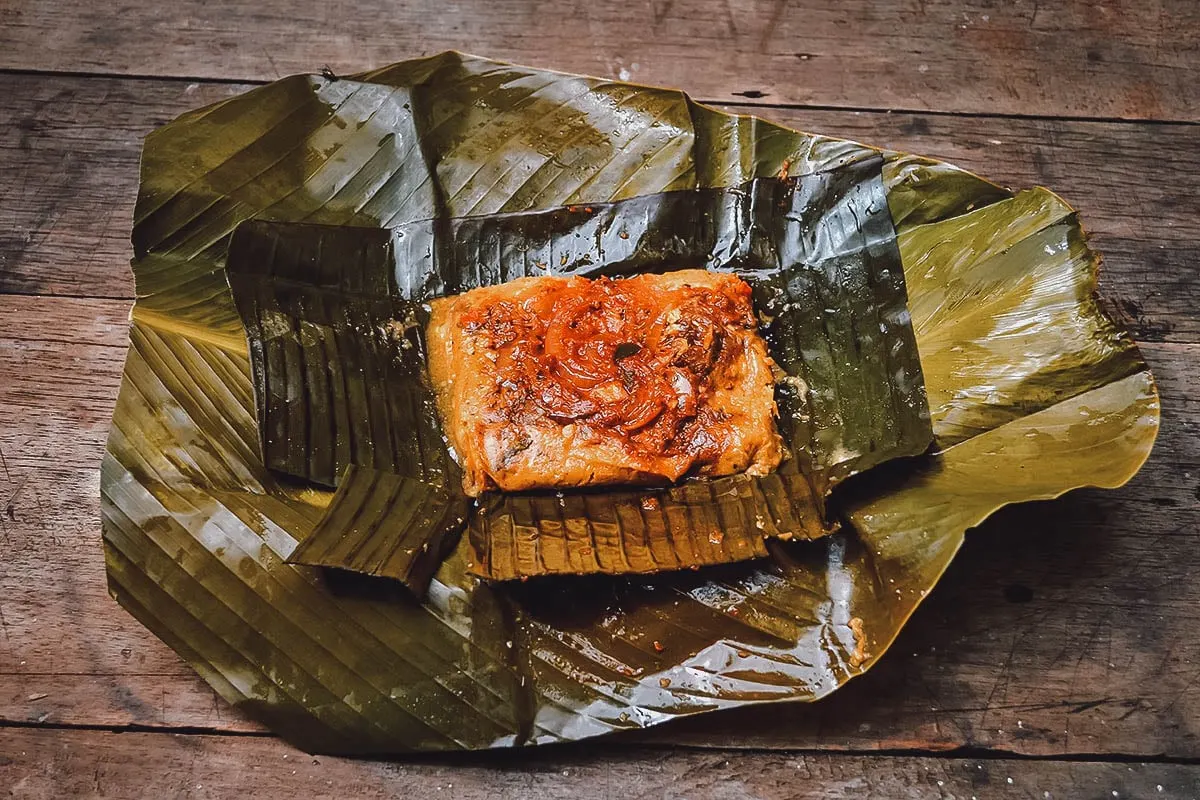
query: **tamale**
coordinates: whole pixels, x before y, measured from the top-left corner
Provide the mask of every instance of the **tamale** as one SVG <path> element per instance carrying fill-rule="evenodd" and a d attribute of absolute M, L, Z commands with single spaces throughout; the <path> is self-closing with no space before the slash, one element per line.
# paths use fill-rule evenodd
<path fill-rule="evenodd" d="M 665 484 L 687 475 L 766 474 L 782 460 L 781 440 L 775 428 L 774 377 L 765 344 L 757 334 L 750 287 L 736 276 L 693 269 L 620 279 L 528 278 L 434 301 L 426 337 L 431 378 L 438 393 L 444 427 L 465 472 L 464 491 L 473 496 L 490 489 L 509 491 L 616 484 Z"/>

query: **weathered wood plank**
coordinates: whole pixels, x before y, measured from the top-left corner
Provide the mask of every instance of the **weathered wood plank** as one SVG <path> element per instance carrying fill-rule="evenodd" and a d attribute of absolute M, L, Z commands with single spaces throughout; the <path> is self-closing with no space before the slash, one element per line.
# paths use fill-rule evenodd
<path fill-rule="evenodd" d="M 1200 600 L 1200 374 L 1195 370 L 1200 345 L 1165 343 L 1144 348 L 1164 392 L 1164 430 L 1151 461 L 1128 487 L 1114 492 L 1079 491 L 1059 501 L 1008 510 L 974 533 L 945 578 L 878 667 L 817 705 L 757 709 L 684 722 L 665 735 L 704 745 L 845 749 L 990 747 L 1028 754 L 1119 753 L 1200 757 L 1200 642 L 1193 614 Z M 9 296 L 0 299 L 0 453 L 0 538 L 5 556 L 0 563 L 0 720 L 27 723 L 253 729 L 237 713 L 223 704 L 161 643 L 138 625 L 106 595 L 100 543 L 97 471 L 124 354 L 126 301 Z"/>
<path fill-rule="evenodd" d="M 308 757 L 271 738 L 173 735 L 158 733 L 117 734 L 99 731 L 0 729 L 0 783 L 23 800 L 51 800 L 82 795 L 95 798 L 172 797 L 303 796 L 307 798 L 488 798 L 697 798 L 852 798 L 949 797 L 1023 798 L 1038 797 L 1192 797 L 1200 787 L 1200 765 L 1092 762 L 729 752 L 616 747 L 612 746 L 558 748 L 534 753 L 476 755 L 469 758 L 383 762 Z"/>
<path fill-rule="evenodd" d="M 1197 79 L 1200 8 L 1190 0 L 1120 0 L 1099 5 L 1083 0 L 993 2 L 989 0 L 909 0 L 892 3 L 852 0 L 832 4 L 814 0 L 648 0 L 643 3 L 576 3 L 569 0 L 533 0 L 393 3 L 379 0 L 300 4 L 279 0 L 187 0 L 166 6 L 144 0 L 113 4 L 47 0 L 10 0 L 0 12 L 0 68 L 258 80 L 330 66 L 340 75 L 446 49 L 459 49 L 539 66 L 657 84 L 686 86 L 696 97 L 724 102 L 746 97 L 773 103 L 1056 116 L 1196 119 L 1200 111 L 1200 83 Z"/>
<path fill-rule="evenodd" d="M 1094 123 L 1043 120 L 981 119 L 926 115 L 756 109 L 785 124 L 944 158 L 1013 186 L 1049 185 L 1078 207 L 1097 247 L 1106 256 L 1103 292 L 1126 311 L 1140 339 L 1200 342 L 1200 283 L 1194 279 L 1200 258 L 1200 194 L 1192 190 L 1200 181 L 1200 126 Z M 0 162 L 16 168 L 0 172 L 0 217 L 12 223 L 0 227 L 0 292 L 132 297 L 129 239 L 141 136 L 179 113 L 247 88 L 243 86 L 36 76 L 0 76 L 13 125 L 0 125 Z"/>

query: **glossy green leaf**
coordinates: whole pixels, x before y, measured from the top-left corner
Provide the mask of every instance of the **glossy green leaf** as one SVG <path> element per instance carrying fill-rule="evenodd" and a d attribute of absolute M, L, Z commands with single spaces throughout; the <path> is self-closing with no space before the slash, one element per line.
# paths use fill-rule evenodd
<path fill-rule="evenodd" d="M 967 529 L 1006 503 L 1053 496 L 1082 485 L 1119 486 L 1145 461 L 1158 427 L 1157 394 L 1136 349 L 1092 302 L 1096 264 L 1068 207 L 1045 190 L 1014 195 L 946 164 L 885 152 L 882 180 L 898 239 L 939 452 L 870 472 L 845 485 L 844 530 L 809 543 L 768 542 L 771 559 L 642 578 L 566 577 L 497 588 L 467 575 L 467 538 L 441 566 L 422 604 L 381 589 L 377 580 L 333 586 L 316 569 L 285 563 L 328 507 L 331 494 L 279 479 L 261 463 L 249 353 L 223 269 L 233 228 L 248 218 L 381 228 L 422 220 L 605 202 L 694 187 L 743 185 L 755 177 L 830 172 L 879 156 L 878 151 L 704 108 L 676 92 L 528 69 L 456 54 L 443 54 L 342 81 L 295 76 L 185 116 L 148 136 L 134 234 L 138 290 L 128 359 L 102 472 L 106 556 L 112 590 L 120 602 L 184 657 L 222 696 L 307 750 L 358 754 L 504 746 L 578 739 L 736 705 L 823 697 L 877 660 L 948 564 Z"/>
<path fill-rule="evenodd" d="M 350 464 L 374 468 L 442 487 L 454 487 L 461 479 L 441 433 L 433 392 L 425 379 L 424 308 L 391 292 L 390 238 L 387 231 L 319 226 L 279 226 L 255 223 L 241 226 L 233 238 L 227 263 L 228 280 L 249 340 L 264 464 L 275 471 L 331 487 Z"/>
<path fill-rule="evenodd" d="M 342 477 L 328 509 L 311 532 L 286 560 L 290 563 L 336 568 L 401 581 L 418 598 L 423 596 L 433 575 L 456 542 L 475 504 L 460 493 L 432 486 L 416 479 L 365 467 L 349 466 Z"/>

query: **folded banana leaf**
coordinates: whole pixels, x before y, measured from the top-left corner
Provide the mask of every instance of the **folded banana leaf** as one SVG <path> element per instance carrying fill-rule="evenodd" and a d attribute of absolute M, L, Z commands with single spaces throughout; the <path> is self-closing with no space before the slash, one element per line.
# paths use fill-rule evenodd
<path fill-rule="evenodd" d="M 425 379 L 424 307 L 390 292 L 390 238 L 385 230 L 291 226 L 285 232 L 272 225 L 254 224 L 240 227 L 232 242 L 227 267 L 234 298 L 247 332 L 253 367 L 263 461 L 270 469 L 332 487 L 348 466 L 357 465 L 400 474 L 436 488 L 460 480 L 441 433 L 434 397 Z"/>
<path fill-rule="evenodd" d="M 461 494 L 437 489 L 415 479 L 364 467 L 350 466 L 346 470 L 325 514 L 287 560 L 292 563 L 335 568 L 395 579 L 408 587 L 417 598 L 423 595 L 438 566 L 455 544 L 474 503 Z"/>
<path fill-rule="evenodd" d="M 822 698 L 877 661 L 953 557 L 967 529 L 1007 503 L 1049 498 L 1079 486 L 1117 486 L 1129 479 L 1148 456 L 1159 424 L 1155 384 L 1132 342 L 1105 317 L 1094 300 L 1096 264 L 1071 209 L 1047 190 L 1012 193 L 948 165 L 809 134 L 699 106 L 678 92 L 553 73 L 448 52 L 344 80 L 297 75 L 181 117 L 147 137 L 133 238 L 138 289 L 129 354 L 102 470 L 105 551 L 112 594 L 238 708 L 309 751 L 359 754 L 492 747 L 574 740 L 737 705 Z M 276 476 L 261 459 L 250 354 L 224 269 L 232 231 L 246 219 L 384 228 L 415 222 L 609 202 L 678 190 L 742 186 L 757 177 L 832 173 L 881 156 L 883 192 L 895 229 L 938 449 L 907 469 L 871 470 L 847 484 L 842 531 L 808 542 L 767 541 L 770 558 L 651 577 L 575 577 L 497 586 L 469 576 L 470 536 L 464 536 L 437 571 L 422 602 L 400 602 L 369 587 L 333 590 L 318 570 L 285 562 L 321 519 L 332 495 Z"/>
<path fill-rule="evenodd" d="M 933 439 L 902 275 L 900 257 L 882 189 L 881 156 L 794 178 L 759 178 L 737 188 L 678 190 L 614 202 L 466 218 L 425 220 L 387 230 L 249 221 L 238 226 L 230 244 L 226 271 L 249 341 L 266 466 L 287 474 L 326 485 L 351 464 L 381 468 L 417 479 L 408 484 L 411 492 L 456 493 L 455 476 L 427 384 L 422 300 L 533 275 L 621 275 L 697 267 L 734 272 L 749 282 L 774 361 L 787 376 L 778 385 L 781 431 L 788 443 L 794 465 L 808 480 L 742 478 L 746 514 L 730 519 L 731 509 L 719 499 L 735 485 L 728 481 L 674 493 L 662 526 L 620 510 L 659 500 L 661 492 L 570 493 L 562 502 L 538 502 L 530 497 L 483 504 L 471 539 L 477 557 L 473 572 L 499 581 L 561 572 L 606 572 L 612 574 L 704 566 L 766 555 L 761 540 L 766 532 L 784 538 L 816 539 L 836 526 L 823 520 L 825 492 L 838 480 L 893 457 L 921 454 Z M 387 547 L 349 540 L 355 536 L 391 537 L 388 528 L 357 526 L 326 556 L 325 564 L 375 574 L 385 566 L 359 558 L 333 563 L 329 554 L 390 553 Z M 594 531 L 613 529 L 613 542 L 639 549 L 648 537 L 677 546 L 617 558 L 598 557 L 604 550 Z M 518 550 L 523 530 L 536 532 L 537 551 L 546 554 L 587 547 L 569 559 L 506 558 Z M 712 531 L 725 531 L 722 546 L 711 547 Z M 578 543 L 568 532 L 586 531 Z M 671 557 L 642 557 L 656 551 Z"/>
<path fill-rule="evenodd" d="M 768 556 L 765 537 L 816 539 L 832 532 L 838 526 L 823 522 L 809 479 L 792 467 L 764 477 L 737 475 L 688 483 L 665 489 L 489 495 L 469 525 L 468 572 L 493 580 L 511 580 L 546 575 L 599 573 L 609 575 L 651 573 L 741 561 Z"/>

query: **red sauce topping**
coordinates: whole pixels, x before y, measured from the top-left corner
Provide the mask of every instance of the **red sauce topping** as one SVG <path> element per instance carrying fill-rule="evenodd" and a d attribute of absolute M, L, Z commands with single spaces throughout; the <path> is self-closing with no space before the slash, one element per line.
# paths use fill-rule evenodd
<path fill-rule="evenodd" d="M 704 405 L 722 368 L 737 356 L 737 347 L 729 347 L 729 330 L 753 330 L 755 323 L 748 284 L 737 279 L 724 282 L 721 289 L 687 286 L 666 290 L 636 277 L 627 279 L 576 279 L 549 283 L 545 289 L 520 301 L 502 301 L 468 312 L 464 317 L 465 331 L 479 337 L 496 356 L 500 410 L 509 421 L 525 424 L 543 416 L 561 424 L 580 423 L 623 441 L 630 450 L 649 456 L 685 455 L 698 461 L 716 460 L 729 433 L 724 414 Z"/>

